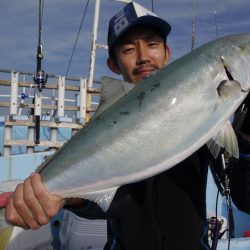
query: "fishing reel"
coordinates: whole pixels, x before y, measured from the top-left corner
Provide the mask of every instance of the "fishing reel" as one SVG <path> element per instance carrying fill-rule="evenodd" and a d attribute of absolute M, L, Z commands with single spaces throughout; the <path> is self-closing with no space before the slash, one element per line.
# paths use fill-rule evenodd
<path fill-rule="evenodd" d="M 40 92 L 41 92 L 43 88 L 45 88 L 47 81 L 48 75 L 44 72 L 46 71 L 41 70 L 37 70 L 34 76 L 33 75 L 33 79 L 37 86 Z"/>
<path fill-rule="evenodd" d="M 212 242 L 211 250 L 216 250 L 217 248 L 218 240 L 221 239 L 228 230 L 229 229 L 226 229 L 222 230 L 222 225 L 224 224 L 224 220 L 216 217 L 212 217 L 208 219 L 208 235 Z"/>
<path fill-rule="evenodd" d="M 224 236 L 225 232 L 229 230 L 226 229 L 222 231 L 221 232 L 222 226 L 224 223 L 224 219 L 219 219 L 215 217 L 210 217 L 208 220 L 208 229 L 210 233 L 209 234 L 209 235 L 211 239 L 211 240 L 220 239 Z"/>

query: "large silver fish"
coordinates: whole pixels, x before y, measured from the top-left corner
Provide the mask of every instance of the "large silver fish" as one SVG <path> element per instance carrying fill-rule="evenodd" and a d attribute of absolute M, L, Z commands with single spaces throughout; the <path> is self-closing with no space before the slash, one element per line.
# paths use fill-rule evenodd
<path fill-rule="evenodd" d="M 221 38 L 211 42 L 197 49 L 175 61 L 152 76 L 144 80 L 118 100 L 114 102 L 115 98 L 106 106 L 106 110 L 96 115 L 91 122 L 68 141 L 63 147 L 37 169 L 42 176 L 45 184 L 51 192 L 64 197 L 83 197 L 97 202 L 104 210 L 108 208 L 116 189 L 120 186 L 129 183 L 138 181 L 157 174 L 170 168 L 182 161 L 202 146 L 212 140 L 217 143 L 209 143 L 212 152 L 216 155 L 215 144 L 224 147 L 234 156 L 238 156 L 237 140 L 228 120 L 243 101 L 250 89 L 250 34 L 239 34 Z"/>

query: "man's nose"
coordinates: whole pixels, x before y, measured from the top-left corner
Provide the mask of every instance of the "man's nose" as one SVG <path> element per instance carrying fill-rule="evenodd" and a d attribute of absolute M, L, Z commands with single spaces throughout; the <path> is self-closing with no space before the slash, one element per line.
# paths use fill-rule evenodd
<path fill-rule="evenodd" d="M 144 64 L 150 61 L 146 48 L 142 45 L 140 45 L 139 47 L 138 45 L 137 52 L 137 64 Z"/>

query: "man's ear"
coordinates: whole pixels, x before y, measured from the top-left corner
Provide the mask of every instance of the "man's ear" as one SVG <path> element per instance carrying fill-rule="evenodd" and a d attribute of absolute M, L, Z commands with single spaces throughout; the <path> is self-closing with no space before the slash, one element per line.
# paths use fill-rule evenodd
<path fill-rule="evenodd" d="M 170 58 L 170 47 L 169 49 L 168 45 L 166 45 L 165 52 L 165 65 L 169 64 Z"/>
<path fill-rule="evenodd" d="M 113 58 L 109 57 L 107 60 L 107 65 L 112 72 L 119 75 L 120 74 L 121 74 L 120 68 L 118 64 L 117 63 Z"/>

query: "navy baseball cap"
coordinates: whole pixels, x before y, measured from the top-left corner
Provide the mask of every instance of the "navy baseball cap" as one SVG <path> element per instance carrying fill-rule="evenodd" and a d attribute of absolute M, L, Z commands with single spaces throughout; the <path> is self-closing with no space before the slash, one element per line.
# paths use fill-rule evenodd
<path fill-rule="evenodd" d="M 170 33 L 171 27 L 169 23 L 164 20 L 160 18 L 154 13 L 148 10 L 142 6 L 134 2 L 130 2 L 120 11 L 114 16 L 110 20 L 109 24 L 108 37 L 108 41 L 107 41 L 109 49 L 109 55 L 112 48 L 116 42 L 118 38 L 119 38 L 127 31 L 131 28 L 138 25 L 143 24 L 147 24 L 151 26 L 156 27 L 159 32 L 165 37 Z"/>

